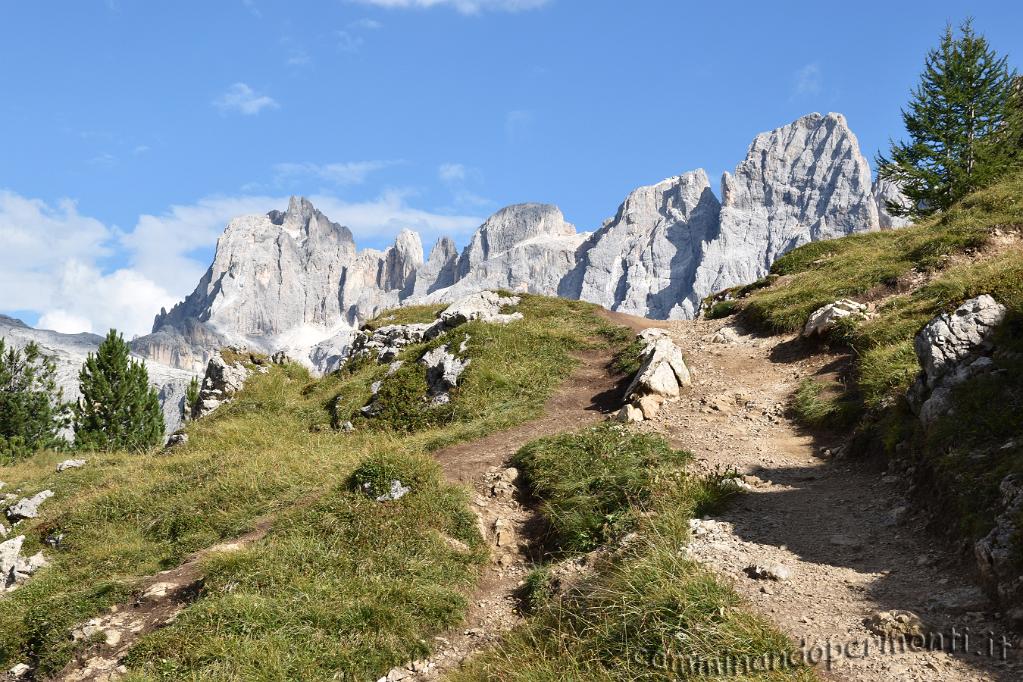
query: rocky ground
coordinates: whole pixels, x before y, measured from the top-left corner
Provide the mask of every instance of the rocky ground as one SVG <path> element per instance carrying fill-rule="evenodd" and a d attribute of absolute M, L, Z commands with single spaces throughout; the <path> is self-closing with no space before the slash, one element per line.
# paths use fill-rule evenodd
<path fill-rule="evenodd" d="M 954 555 L 926 527 L 928 519 L 914 510 L 906 496 L 909 481 L 875 463 L 845 457 L 842 437 L 809 433 L 791 421 L 785 408 L 803 378 L 833 372 L 847 361 L 843 356 L 808 352 L 802 342 L 790 337 L 755 337 L 740 333 L 722 320 L 668 323 L 671 338 L 683 349 L 694 375 L 694 385 L 637 428 L 662 433 L 676 446 L 692 451 L 701 471 L 736 470 L 741 476 L 741 495 L 723 516 L 693 521 L 693 539 L 685 551 L 729 580 L 754 609 L 783 630 L 828 679 L 856 681 L 957 680 L 1023 680 L 1019 638 L 978 587 L 971 564 Z M 474 485 L 482 524 L 496 557 L 475 598 L 467 625 L 438 639 L 438 655 L 391 671 L 385 680 L 433 680 L 492 642 L 520 621 L 516 594 L 532 563 L 529 541 L 531 512 L 512 492 L 514 473 L 502 465 L 528 439 L 575 428 L 611 413 L 612 383 L 592 357 L 550 403 L 544 418 L 478 442 L 462 444 L 439 453 L 439 458 L 451 478 Z M 638 329 L 651 322 L 619 315 L 616 319 Z"/>
<path fill-rule="evenodd" d="M 928 519 L 914 511 L 905 495 L 910 482 L 871 463 L 844 457 L 842 438 L 805 432 L 786 416 L 786 404 L 804 377 L 832 372 L 845 361 L 840 355 L 808 354 L 800 341 L 789 337 L 759 338 L 740 334 L 720 320 L 673 323 L 669 332 L 685 353 L 696 382 L 678 401 L 665 404 L 655 418 L 639 427 L 665 434 L 676 446 L 692 451 L 703 470 L 736 469 L 743 477 L 743 492 L 729 511 L 718 518 L 694 521 L 689 554 L 732 580 L 738 592 L 814 657 L 831 650 L 830 678 L 845 680 L 1023 680 L 1023 660 L 1009 622 L 991 606 L 977 585 L 970 563 L 961 561 L 925 528 Z M 893 631 L 941 633 L 945 645 L 902 652 L 896 638 L 896 654 L 875 632 Z M 755 565 L 779 579 L 756 575 Z M 1002 635 L 1010 647 L 1002 661 Z"/>

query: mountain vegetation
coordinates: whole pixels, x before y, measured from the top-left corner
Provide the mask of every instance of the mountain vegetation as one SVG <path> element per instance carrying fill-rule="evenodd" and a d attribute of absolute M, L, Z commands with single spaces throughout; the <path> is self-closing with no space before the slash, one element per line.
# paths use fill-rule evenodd
<path fill-rule="evenodd" d="M 121 335 L 111 329 L 95 353 L 89 355 L 79 374 L 81 396 L 73 410 L 76 447 L 97 450 L 143 450 L 162 443 L 164 434 L 164 419 L 157 393 L 150 385 L 146 367 L 140 362 L 130 358 L 130 348 Z"/>
<path fill-rule="evenodd" d="M 908 199 L 906 203 L 890 203 L 888 207 L 893 214 L 918 218 L 946 210 L 972 192 L 986 186 L 1020 163 L 1021 116 L 1019 112 L 1019 85 L 1006 57 L 997 53 L 983 36 L 975 32 L 971 20 L 961 24 L 958 35 L 948 26 L 937 47 L 928 52 L 920 83 L 914 90 L 908 107 L 902 114 L 909 140 L 892 144 L 890 157 L 878 156 L 878 171 L 881 178 L 894 182 Z"/>
<path fill-rule="evenodd" d="M 69 424 L 69 407 L 63 402 L 63 393 L 57 385 L 55 377 L 56 369 L 53 360 L 44 355 L 37 344 L 30 342 L 22 349 L 7 346 L 4 339 L 0 337 L 0 463 L 8 463 L 27 456 L 41 449 L 62 447 L 65 443 L 59 432 Z"/>

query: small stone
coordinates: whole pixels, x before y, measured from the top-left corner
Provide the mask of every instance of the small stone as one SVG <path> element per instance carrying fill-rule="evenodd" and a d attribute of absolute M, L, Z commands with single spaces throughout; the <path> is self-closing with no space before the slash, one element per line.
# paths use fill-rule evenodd
<path fill-rule="evenodd" d="M 901 610 L 880 611 L 865 619 L 864 624 L 870 631 L 879 636 L 905 636 L 909 637 L 922 636 L 925 630 L 922 620 L 913 612 Z"/>
<path fill-rule="evenodd" d="M 29 673 L 32 668 L 28 665 L 23 663 L 19 663 L 14 666 L 8 671 L 10 676 L 14 679 L 19 679 L 23 677 Z"/>
<path fill-rule="evenodd" d="M 72 468 L 80 468 L 86 465 L 87 461 L 83 459 L 69 459 L 59 463 L 56 467 L 56 472 L 59 473 Z"/>
<path fill-rule="evenodd" d="M 6 514 L 9 521 L 14 522 L 26 519 L 38 517 L 38 506 L 55 494 L 49 490 L 45 490 L 29 498 L 23 498 L 18 502 L 7 510 Z"/>
<path fill-rule="evenodd" d="M 513 546 L 515 542 L 515 531 L 514 524 L 509 520 L 502 518 L 498 518 L 493 525 L 496 546 L 505 548 Z"/>
<path fill-rule="evenodd" d="M 791 577 L 791 570 L 784 566 L 779 564 L 764 565 L 762 564 L 754 564 L 747 567 L 745 571 L 749 577 L 759 580 L 786 581 Z"/>
<path fill-rule="evenodd" d="M 627 404 L 621 408 L 617 416 L 617 420 L 624 423 L 638 423 L 643 421 L 644 417 L 641 409 L 631 404 Z"/>

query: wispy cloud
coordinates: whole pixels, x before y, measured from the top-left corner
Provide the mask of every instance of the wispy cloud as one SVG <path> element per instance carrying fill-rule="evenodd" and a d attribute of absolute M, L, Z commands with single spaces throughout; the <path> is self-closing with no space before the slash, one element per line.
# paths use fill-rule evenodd
<path fill-rule="evenodd" d="M 363 4 L 389 8 L 419 8 L 448 7 L 464 14 L 477 14 L 484 11 L 502 11 L 513 12 L 534 9 L 548 4 L 550 0 L 351 0 Z"/>
<path fill-rule="evenodd" d="M 365 42 L 363 38 L 347 30 L 339 30 L 335 32 L 336 38 L 336 43 L 339 50 L 343 52 L 354 53 L 359 51 Z"/>
<path fill-rule="evenodd" d="M 369 18 L 364 18 L 352 22 L 348 24 L 348 28 L 352 30 L 377 30 L 382 28 L 383 24 L 376 20 Z"/>
<path fill-rule="evenodd" d="M 266 109 L 276 109 L 280 106 L 278 102 L 268 95 L 258 93 L 248 85 L 242 82 L 238 82 L 233 84 L 221 95 L 213 101 L 213 106 L 224 114 L 237 113 L 245 115 L 255 115 Z"/>
<path fill-rule="evenodd" d="M 400 161 L 380 160 L 320 164 L 307 162 L 297 163 L 293 162 L 279 163 L 274 166 L 275 180 L 278 184 L 285 184 L 293 182 L 314 180 L 341 186 L 359 184 L 363 183 L 370 174 L 391 166 L 401 163 Z"/>
<path fill-rule="evenodd" d="M 822 88 L 822 75 L 820 67 L 817 63 L 811 63 L 805 65 L 796 71 L 794 75 L 794 82 L 793 91 L 796 96 L 819 94 Z"/>
<path fill-rule="evenodd" d="M 446 183 L 462 182 L 466 179 L 467 173 L 466 168 L 463 164 L 457 163 L 443 163 L 438 168 L 438 177 Z"/>

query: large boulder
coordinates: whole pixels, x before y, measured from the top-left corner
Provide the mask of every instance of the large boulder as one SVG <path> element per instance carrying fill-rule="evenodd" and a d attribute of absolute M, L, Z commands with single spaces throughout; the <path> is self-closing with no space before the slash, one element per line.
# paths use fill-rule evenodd
<path fill-rule="evenodd" d="M 928 384 L 932 389 L 939 380 L 970 357 L 986 350 L 990 350 L 990 338 L 992 331 L 1004 320 L 1006 308 L 989 295 L 982 295 L 967 301 L 950 313 L 940 315 L 925 326 L 914 340 L 914 347 Z"/>
<path fill-rule="evenodd" d="M 914 341 L 914 348 L 922 370 L 907 396 L 910 406 L 924 423 L 930 423 L 952 410 L 952 391 L 954 387 L 982 374 L 992 371 L 996 367 L 991 357 L 995 350 L 990 337 L 1006 315 L 1006 308 L 988 295 L 981 295 L 964 303 L 952 312 L 937 316 L 920 331 Z"/>
<path fill-rule="evenodd" d="M 656 415 L 663 401 L 679 397 L 682 388 L 692 385 L 692 376 L 686 364 L 682 352 L 663 329 L 646 329 L 637 336 L 644 345 L 640 358 L 642 365 L 625 392 L 626 405 L 618 417 L 624 421 L 640 421 L 651 418 Z"/>

